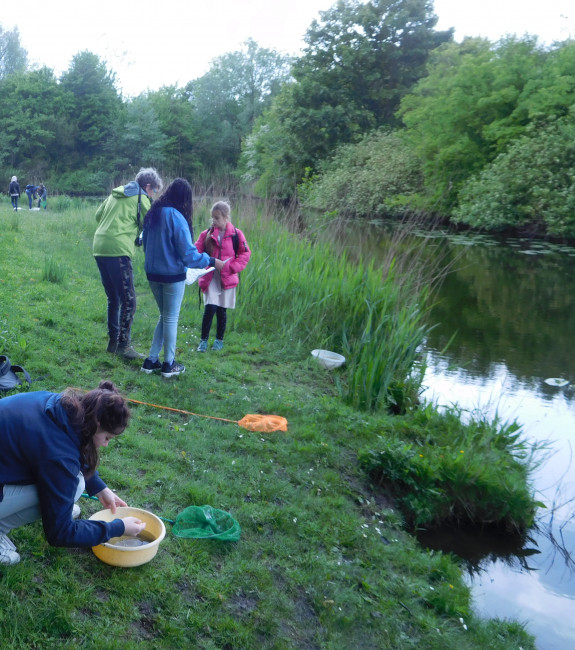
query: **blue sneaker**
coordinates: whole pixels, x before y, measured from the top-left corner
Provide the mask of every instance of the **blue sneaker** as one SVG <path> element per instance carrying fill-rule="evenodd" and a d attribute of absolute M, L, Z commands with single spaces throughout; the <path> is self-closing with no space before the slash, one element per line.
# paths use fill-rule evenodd
<path fill-rule="evenodd" d="M 168 378 L 179 375 L 185 371 L 185 366 L 178 363 L 174 360 L 171 365 L 167 362 L 162 363 L 161 373 L 163 377 Z"/>
<path fill-rule="evenodd" d="M 152 362 L 150 358 L 146 358 L 141 368 L 141 371 L 147 374 L 150 374 L 156 371 L 160 371 L 162 367 L 162 363 L 158 360 Z"/>
<path fill-rule="evenodd" d="M 211 349 L 215 351 L 218 351 L 223 349 L 224 344 L 223 340 L 217 339 L 216 338 Z"/>
<path fill-rule="evenodd" d="M 198 352 L 206 352 L 208 343 L 207 339 L 201 339 L 197 349 Z"/>

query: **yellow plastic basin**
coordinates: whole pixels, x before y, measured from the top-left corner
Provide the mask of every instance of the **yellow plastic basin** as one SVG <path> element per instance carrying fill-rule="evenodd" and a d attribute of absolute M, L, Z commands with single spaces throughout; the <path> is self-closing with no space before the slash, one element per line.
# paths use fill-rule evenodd
<path fill-rule="evenodd" d="M 128 507 L 118 507 L 114 515 L 109 508 L 95 513 L 88 519 L 92 520 L 111 521 L 117 518 L 136 517 L 147 524 L 142 533 L 153 540 L 143 546 L 133 547 L 116 546 L 115 543 L 125 538 L 121 537 L 111 538 L 108 542 L 92 547 L 94 554 L 103 562 L 113 566 L 124 567 L 134 567 L 147 563 L 156 555 L 160 542 L 164 539 L 166 531 L 164 524 L 161 519 L 152 513 L 143 509 Z"/>

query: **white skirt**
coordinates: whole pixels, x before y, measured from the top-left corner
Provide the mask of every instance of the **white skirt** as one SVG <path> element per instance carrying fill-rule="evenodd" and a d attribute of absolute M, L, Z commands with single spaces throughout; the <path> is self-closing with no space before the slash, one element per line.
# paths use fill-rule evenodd
<path fill-rule="evenodd" d="M 209 285 L 207 292 L 203 293 L 204 305 L 210 304 L 229 309 L 235 308 L 236 298 L 236 287 L 225 290 L 221 288 L 221 277 L 219 272 L 214 271 L 214 275 Z"/>

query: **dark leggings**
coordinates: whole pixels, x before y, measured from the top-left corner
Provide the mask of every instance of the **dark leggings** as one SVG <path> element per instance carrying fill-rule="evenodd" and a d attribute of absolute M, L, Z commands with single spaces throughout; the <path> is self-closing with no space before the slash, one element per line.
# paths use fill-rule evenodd
<path fill-rule="evenodd" d="M 131 260 L 128 256 L 114 257 L 108 257 L 96 256 L 95 259 L 99 268 L 102 282 L 108 299 L 108 332 L 110 340 L 117 340 L 121 346 L 130 345 L 132 324 L 136 310 L 136 296 L 133 281 L 133 273 Z"/>
<path fill-rule="evenodd" d="M 212 304 L 207 304 L 205 307 L 202 323 L 201 334 L 201 339 L 208 339 L 214 315 L 216 314 L 217 327 L 216 332 L 216 339 L 223 340 L 225 332 L 227 319 L 227 312 L 226 308 L 217 306 Z"/>

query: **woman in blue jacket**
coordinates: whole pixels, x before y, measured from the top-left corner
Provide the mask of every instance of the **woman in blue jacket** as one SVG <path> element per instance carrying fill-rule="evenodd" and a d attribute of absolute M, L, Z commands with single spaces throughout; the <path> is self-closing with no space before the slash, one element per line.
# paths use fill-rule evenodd
<path fill-rule="evenodd" d="M 167 378 L 181 374 L 186 368 L 175 360 L 178 321 L 180 308 L 184 293 L 187 268 L 203 268 L 214 265 L 219 271 L 224 265 L 225 261 L 217 260 L 205 253 L 199 253 L 193 243 L 192 222 L 192 187 L 184 178 L 176 178 L 167 188 L 164 194 L 153 203 L 144 220 L 143 241 L 145 256 L 145 269 L 150 286 L 160 312 L 148 358 L 144 361 L 141 370 L 149 374 L 155 371 L 161 371 L 162 376 Z M 164 352 L 164 363 L 159 362 L 159 356 L 163 346 Z"/>
<path fill-rule="evenodd" d="M 46 538 L 52 546 L 91 547 L 123 535 L 137 535 L 146 525 L 135 517 L 118 518 L 110 522 L 85 520 L 74 520 L 74 505 L 84 490 L 98 498 L 102 505 L 115 513 L 118 506 L 126 506 L 125 502 L 106 486 L 96 471 L 99 459 L 99 449 L 124 431 L 131 416 L 125 401 L 111 382 L 102 380 L 98 388 L 83 394 L 70 389 L 61 394 L 44 391 L 17 394 L 0 399 L 0 564 L 16 564 L 21 560 L 16 548 L 7 535 L 11 530 L 41 518 Z"/>

